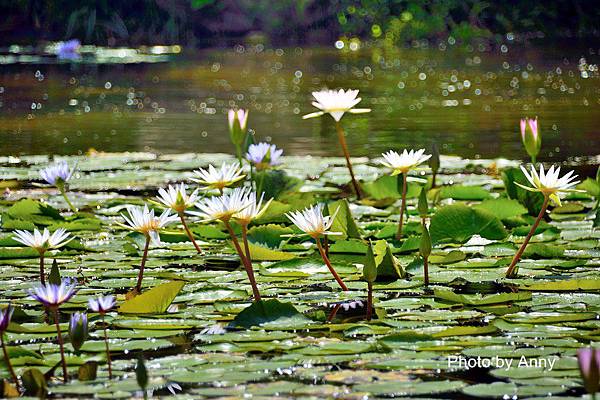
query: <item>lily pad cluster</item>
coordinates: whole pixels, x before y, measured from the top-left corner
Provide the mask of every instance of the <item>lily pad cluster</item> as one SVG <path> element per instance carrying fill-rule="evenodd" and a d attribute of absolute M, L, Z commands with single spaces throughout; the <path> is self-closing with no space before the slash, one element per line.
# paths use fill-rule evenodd
<path fill-rule="evenodd" d="M 127 206 L 145 204 L 169 183 L 191 183 L 193 169 L 236 159 L 224 154 L 157 155 L 142 153 L 97 154 L 88 157 L 63 157 L 67 163 L 78 167 L 69 180 L 69 206 L 59 190 L 37 185 L 40 170 L 48 165 L 47 157 L 0 158 L 4 193 L 0 206 L 0 301 L 14 309 L 4 336 L 9 359 L 28 396 L 127 398 L 145 393 L 154 396 L 184 395 L 194 398 L 240 397 L 248 394 L 258 398 L 356 398 L 405 397 L 504 398 L 577 397 L 585 393 L 577 361 L 577 350 L 600 342 L 600 233 L 597 215 L 598 182 L 590 178 L 578 186 L 583 191 L 570 193 L 541 220 L 519 262 L 515 278 L 505 278 L 507 268 L 541 209 L 538 193 L 527 192 L 512 182 L 525 182 L 517 162 L 506 160 L 471 160 L 442 156 L 434 188 L 427 168 L 403 180 L 383 172 L 379 160 L 352 158 L 353 173 L 362 197 L 352 201 L 354 189 L 345 158 L 280 157 L 277 170 L 266 171 L 261 184 L 275 195 L 267 209 L 247 226 L 248 246 L 262 300 L 252 302 L 252 290 L 224 223 L 187 216 L 187 228 L 176 222 L 161 230 L 159 245 L 149 248 L 140 295 L 131 297 L 146 239 L 118 225 Z M 117 308 L 101 315 L 90 312 L 88 337 L 76 350 L 67 339 L 64 344 L 70 382 L 60 382 L 60 354 L 53 317 L 40 308 L 27 292 L 39 282 L 39 253 L 12 239 L 15 230 L 65 229 L 74 238 L 64 246 L 44 252 L 51 282 L 70 277 L 79 291 L 59 309 L 58 324 L 67 333 L 71 314 L 87 310 L 89 299 L 116 295 Z M 312 238 L 304 238 L 284 214 L 323 202 L 323 212 L 333 218 L 326 245 L 327 257 L 350 290 L 340 291 Z M 423 218 L 428 220 L 431 247 L 428 255 L 429 285 L 424 284 L 422 250 Z M 475 360 L 496 358 L 514 362 L 471 367 L 450 362 L 455 359 Z M 0 365 L 4 396 L 16 395 L 4 358 Z M 402 192 L 406 201 L 402 238 L 396 238 Z M 104 333 L 109 339 L 113 380 L 109 380 Z M 426 213 L 417 203 L 425 187 Z M 372 309 L 367 309 L 368 287 L 372 287 Z M 239 235 L 243 227 L 233 221 L 230 227 Z M 164 211 L 158 203 L 149 203 L 156 213 Z M 191 233 L 202 252 L 189 240 Z"/>

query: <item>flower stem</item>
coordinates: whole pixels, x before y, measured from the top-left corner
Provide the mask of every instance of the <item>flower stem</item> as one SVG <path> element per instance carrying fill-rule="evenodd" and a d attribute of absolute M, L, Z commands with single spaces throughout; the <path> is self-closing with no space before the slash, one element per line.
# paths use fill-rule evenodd
<path fill-rule="evenodd" d="M 42 252 L 40 252 L 39 268 L 40 272 L 40 281 L 42 285 L 45 285 L 46 284 L 45 277 L 45 266 L 44 253 Z"/>
<path fill-rule="evenodd" d="M 530 230 L 523 243 L 515 255 L 510 265 L 507 270 L 506 275 L 507 278 L 513 278 L 516 267 L 516 265 L 520 259 L 528 244 L 531 238 L 534 234 L 537 228 L 547 209 L 549 201 L 549 196 L 545 194 L 544 197 L 544 201 L 539 214 L 536 219 Z"/>
<path fill-rule="evenodd" d="M 329 270 L 335 279 L 342 289 L 342 290 L 347 291 L 349 290 L 338 274 L 333 267 L 329 259 L 326 254 L 324 249 L 319 238 L 315 239 L 317 247 L 323 259 Z"/>
<path fill-rule="evenodd" d="M 108 340 L 107 327 L 105 321 L 105 313 L 103 312 L 102 311 L 101 315 L 103 327 L 105 344 L 106 353 L 109 379 L 112 379 L 113 376 L 112 373 L 111 359 Z"/>
<path fill-rule="evenodd" d="M 16 387 L 19 388 L 19 382 L 16 374 L 10 361 L 10 360 L 4 339 L 4 332 L 0 332 L 0 341 L 3 352 L 5 363 L 13 380 Z"/>
<path fill-rule="evenodd" d="M 254 298 L 255 301 L 260 301 L 261 297 L 254 274 L 250 258 L 245 255 L 233 230 L 231 226 L 228 221 L 223 221 L 232 239 L 232 241 L 245 268 L 249 280 L 251 284 Z"/>
<path fill-rule="evenodd" d="M 372 317 L 373 297 L 373 287 L 372 282 L 367 282 L 368 293 L 367 302 L 366 321 L 370 321 Z"/>
<path fill-rule="evenodd" d="M 51 307 L 54 315 L 55 323 L 57 331 L 57 336 L 59 344 L 61 359 L 63 374 L 63 381 L 65 384 L 68 380 L 67 364 L 66 363 L 64 351 L 64 344 L 60 327 L 59 320 L 58 307 Z"/>
<path fill-rule="evenodd" d="M 66 193 L 64 186 L 60 187 L 59 186 L 59 190 L 64 199 L 73 213 L 77 213 L 78 210 L 74 206 L 69 199 Z"/>
<path fill-rule="evenodd" d="M 403 171 L 402 176 L 402 192 L 401 205 L 399 215 L 398 229 L 396 235 L 396 239 L 400 240 L 402 237 L 403 224 L 404 216 L 406 205 L 407 180 L 407 173 Z"/>
<path fill-rule="evenodd" d="M 137 282 L 135 288 L 135 290 L 139 293 L 141 293 L 141 289 L 145 265 L 147 258 L 150 242 L 151 239 L 149 235 L 146 235 L 146 240 L 139 271 Z"/>
<path fill-rule="evenodd" d="M 201 254 L 202 250 L 196 242 L 194 237 L 187 224 L 184 217 L 184 213 L 182 211 L 179 215 L 181 221 L 184 229 L 188 237 L 193 244 L 199 254 Z"/>
<path fill-rule="evenodd" d="M 429 280 L 428 261 L 428 257 L 425 257 L 423 258 L 424 262 L 424 285 L 427 286 L 429 285 Z"/>
<path fill-rule="evenodd" d="M 241 224 L 242 230 L 242 236 L 245 252 L 246 259 L 252 261 L 251 257 L 247 235 L 247 224 Z"/>
<path fill-rule="evenodd" d="M 336 129 L 339 141 L 343 151 L 346 161 L 347 167 L 351 176 L 352 183 L 357 196 L 357 199 L 361 200 L 361 194 L 360 187 L 357 182 L 355 178 L 350 159 L 350 157 L 346 142 L 345 137 L 344 131 L 339 121 L 336 121 Z"/>

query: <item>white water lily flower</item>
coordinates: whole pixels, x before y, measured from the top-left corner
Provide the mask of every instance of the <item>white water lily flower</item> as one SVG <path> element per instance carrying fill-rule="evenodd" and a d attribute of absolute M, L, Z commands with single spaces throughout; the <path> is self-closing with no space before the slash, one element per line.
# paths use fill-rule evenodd
<path fill-rule="evenodd" d="M 295 211 L 285 214 L 301 231 L 315 239 L 325 235 L 338 235 L 342 233 L 338 232 L 329 232 L 339 208 L 335 212 L 332 216 L 323 216 L 323 204 L 319 204 L 311 207 L 308 207 L 301 211 Z"/>
<path fill-rule="evenodd" d="M 262 142 L 257 144 L 252 144 L 248 147 L 248 151 L 246 155 L 246 159 L 253 164 L 254 164 L 257 169 L 265 169 L 279 164 L 280 163 L 279 159 L 283 153 L 283 149 L 278 149 L 274 144 L 270 144 L 265 142 Z"/>
<path fill-rule="evenodd" d="M 562 177 L 559 178 L 560 172 L 560 167 L 555 167 L 553 164 L 546 173 L 542 164 L 538 173 L 533 165 L 531 167 L 531 173 L 528 172 L 525 167 L 521 166 L 521 169 L 527 179 L 532 185 L 533 187 L 525 186 L 517 182 L 513 183 L 524 189 L 533 192 L 540 192 L 545 196 L 549 196 L 553 203 L 559 206 L 561 205 L 560 196 L 561 193 L 574 192 L 579 192 L 579 190 L 572 188 L 580 182 L 579 180 L 575 180 L 578 175 L 573 175 L 575 171 L 571 171 Z"/>
<path fill-rule="evenodd" d="M 150 237 L 152 242 L 158 245 L 160 244 L 159 230 L 169 224 L 178 220 L 178 216 L 170 213 L 169 209 L 165 210 L 160 216 L 156 217 L 153 210 L 149 210 L 147 205 L 144 205 L 144 207 L 130 206 L 127 209 L 129 216 L 122 214 L 122 216 L 126 223 L 124 224 L 118 222 L 117 224 L 127 229 L 138 232 Z"/>
<path fill-rule="evenodd" d="M 160 188 L 158 199 L 163 205 L 170 208 L 179 214 L 183 212 L 194 205 L 198 199 L 198 189 L 195 190 L 188 196 L 186 191 L 185 184 L 181 183 L 180 185 L 173 186 L 169 185 L 167 189 Z"/>
<path fill-rule="evenodd" d="M 371 109 L 365 108 L 352 108 L 361 101 L 361 97 L 357 97 L 359 90 L 354 90 L 350 89 L 346 90 L 341 89 L 337 90 L 329 90 L 325 89 L 320 91 L 312 92 L 315 101 L 312 102 L 313 106 L 320 109 L 321 111 L 308 114 L 303 116 L 303 119 L 318 117 L 327 113 L 331 115 L 337 123 L 338 123 L 346 112 L 355 114 L 362 113 L 366 113 L 371 111 Z"/>
<path fill-rule="evenodd" d="M 407 151 L 406 149 L 400 154 L 391 150 L 389 152 L 381 154 L 386 161 L 381 161 L 381 164 L 392 169 L 393 170 L 392 175 L 393 176 L 408 172 L 429 159 L 433 156 L 424 154 L 425 149 Z"/>
<path fill-rule="evenodd" d="M 244 202 L 248 204 L 244 209 L 232 216 L 243 225 L 247 225 L 254 219 L 258 218 L 264 213 L 271 203 L 272 199 L 268 200 L 264 206 L 262 204 L 264 196 L 264 193 L 263 193 L 257 203 L 257 197 L 256 192 L 251 192 L 246 195 L 246 198 Z"/>
<path fill-rule="evenodd" d="M 68 164 L 64 161 L 54 163 L 40 171 L 40 176 L 48 183 L 52 185 L 59 185 L 63 184 L 69 180 L 75 171 L 75 166 L 71 170 Z"/>
<path fill-rule="evenodd" d="M 202 185 L 210 189 L 217 189 L 221 191 L 226 187 L 228 187 L 241 180 L 245 177 L 240 166 L 236 163 L 229 164 L 223 163 L 219 169 L 215 168 L 211 163 L 207 169 L 201 169 L 193 171 L 196 176 L 195 178 L 191 178 L 191 180 Z"/>
<path fill-rule="evenodd" d="M 206 198 L 196 204 L 196 207 L 201 211 L 197 212 L 190 212 L 191 214 L 199 216 L 205 221 L 218 220 L 225 221 L 229 221 L 234 215 L 239 213 L 247 207 L 251 205 L 248 197 L 246 188 L 235 188 L 232 192 L 223 194 L 224 195 Z"/>
<path fill-rule="evenodd" d="M 50 249 L 57 249 L 69 243 L 73 238 L 69 238 L 69 233 L 64 228 L 60 228 L 51 234 L 47 228 L 44 228 L 43 232 L 41 232 L 36 228 L 33 233 L 28 231 L 20 230 L 16 230 L 13 239 L 42 253 Z"/>

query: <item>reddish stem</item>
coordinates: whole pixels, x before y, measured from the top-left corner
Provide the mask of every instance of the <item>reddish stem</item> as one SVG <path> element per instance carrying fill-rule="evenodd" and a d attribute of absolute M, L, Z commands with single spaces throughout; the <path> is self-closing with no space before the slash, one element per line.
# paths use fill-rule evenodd
<path fill-rule="evenodd" d="M 533 236 L 547 209 L 549 201 L 549 196 L 544 193 L 544 201 L 541 209 L 531 229 L 525 239 L 523 243 L 515 255 L 510 265 L 507 270 L 506 275 L 507 279 L 513 277 L 515 272 L 516 266 L 527 246 L 532 236 Z"/>
<path fill-rule="evenodd" d="M 39 268 L 40 272 L 40 281 L 42 285 L 45 285 L 46 284 L 45 277 L 45 269 L 44 252 L 40 252 Z"/>
<path fill-rule="evenodd" d="M 179 216 L 185 231 L 188 237 L 193 244 L 199 254 L 201 254 L 202 250 L 196 242 L 194 237 L 187 224 L 184 217 L 184 212 L 180 213 L 179 212 Z"/>
<path fill-rule="evenodd" d="M 151 239 L 149 235 L 146 235 L 146 240 L 144 249 L 140 266 L 137 283 L 136 282 L 135 290 L 139 293 L 141 293 L 141 288 L 143 279 L 143 275 L 147 258 L 150 241 Z"/>
<path fill-rule="evenodd" d="M 68 376 L 67 367 L 64 351 L 64 344 L 60 327 L 59 320 L 58 307 L 54 306 L 52 309 L 54 316 L 56 326 L 57 330 L 57 335 L 59 344 L 61 359 L 63 374 L 63 381 L 65 384 L 68 380 Z"/>
<path fill-rule="evenodd" d="M 10 360 L 6 346 L 4 340 L 4 332 L 0 332 L 0 341 L 3 352 L 5 363 L 13 380 L 16 387 L 19 388 L 19 382 L 16 374 L 10 361 Z"/>
<path fill-rule="evenodd" d="M 113 375 L 112 376 L 112 371 L 111 358 L 109 348 L 108 336 L 107 331 L 107 327 L 105 321 L 105 313 L 101 311 L 101 319 L 103 326 L 106 353 L 109 379 L 112 379 Z"/>
<path fill-rule="evenodd" d="M 429 285 L 429 281 L 428 262 L 428 257 L 424 257 L 424 285 L 427 286 Z"/>
<path fill-rule="evenodd" d="M 339 121 L 336 121 L 336 130 L 338 137 L 339 141 L 341 145 L 349 172 L 351 176 L 352 184 L 354 188 L 358 200 L 362 199 L 361 198 L 361 194 L 360 187 L 357 182 L 355 177 L 350 159 L 349 151 L 348 150 L 343 129 Z"/>
<path fill-rule="evenodd" d="M 372 317 L 373 299 L 373 289 L 372 282 L 367 282 L 368 293 L 367 302 L 366 321 L 370 321 Z"/>
<path fill-rule="evenodd" d="M 315 239 L 317 246 L 317 247 L 321 255 L 329 270 L 335 279 L 342 289 L 342 290 L 346 291 L 350 290 L 348 288 L 342 280 L 332 265 L 329 259 L 326 254 L 324 249 L 321 243 L 319 238 Z"/>
<path fill-rule="evenodd" d="M 402 175 L 403 179 L 401 180 L 403 181 L 402 188 L 402 194 L 400 212 L 399 218 L 398 229 L 396 235 L 396 239 L 400 240 L 402 238 L 403 222 L 406 205 L 407 180 L 407 173 L 403 171 Z"/>
<path fill-rule="evenodd" d="M 253 269 L 250 258 L 246 255 L 245 255 L 233 230 L 231 226 L 228 221 L 223 221 L 232 239 L 232 241 L 244 266 L 251 284 L 255 301 L 261 301 L 261 296 L 254 275 Z M 245 238 L 245 245 L 247 245 L 247 238 Z M 249 255 L 249 249 L 247 246 L 247 254 Z"/>

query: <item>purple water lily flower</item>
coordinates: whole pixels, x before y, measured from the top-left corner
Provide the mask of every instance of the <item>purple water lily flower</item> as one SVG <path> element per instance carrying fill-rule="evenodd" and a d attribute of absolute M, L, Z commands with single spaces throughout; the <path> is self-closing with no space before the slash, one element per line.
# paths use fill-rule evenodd
<path fill-rule="evenodd" d="M 68 301 L 76 294 L 77 290 L 74 283 L 72 283 L 70 279 L 63 279 L 60 285 L 52 284 L 40 285 L 29 291 L 30 296 L 41 303 L 48 308 L 56 308 Z"/>
<path fill-rule="evenodd" d="M 4 310 L 0 310 L 0 334 L 4 333 L 6 330 L 9 324 L 12 317 L 13 311 L 14 313 L 14 308 L 9 304 Z"/>
<path fill-rule="evenodd" d="M 52 164 L 40 171 L 40 176 L 48 183 L 52 185 L 63 184 L 69 180 L 75 171 L 75 167 L 71 169 L 66 161 L 61 161 Z"/>
<path fill-rule="evenodd" d="M 116 305 L 116 301 L 114 296 L 110 295 L 103 297 L 101 296 L 97 298 L 93 299 L 89 299 L 88 304 L 90 309 L 95 312 L 103 314 L 110 310 Z"/>
<path fill-rule="evenodd" d="M 279 158 L 281 157 L 283 150 L 277 148 L 274 144 L 270 144 L 265 142 L 255 144 L 251 144 L 246 155 L 246 159 L 253 164 L 254 164 L 257 169 L 263 169 L 278 165 L 280 162 Z"/>
<path fill-rule="evenodd" d="M 59 59 L 76 59 L 80 58 L 79 50 L 81 46 L 81 42 L 77 39 L 73 39 L 66 41 L 58 43 L 56 49 L 56 54 Z"/>
<path fill-rule="evenodd" d="M 599 391 L 600 387 L 600 349 L 595 349 L 590 347 L 588 348 L 580 348 L 577 352 L 578 363 L 582 379 L 587 392 L 593 396 Z"/>
<path fill-rule="evenodd" d="M 69 323 L 69 337 L 72 345 L 75 350 L 79 351 L 84 343 L 88 336 L 88 318 L 86 313 L 75 312 L 71 315 Z"/>

